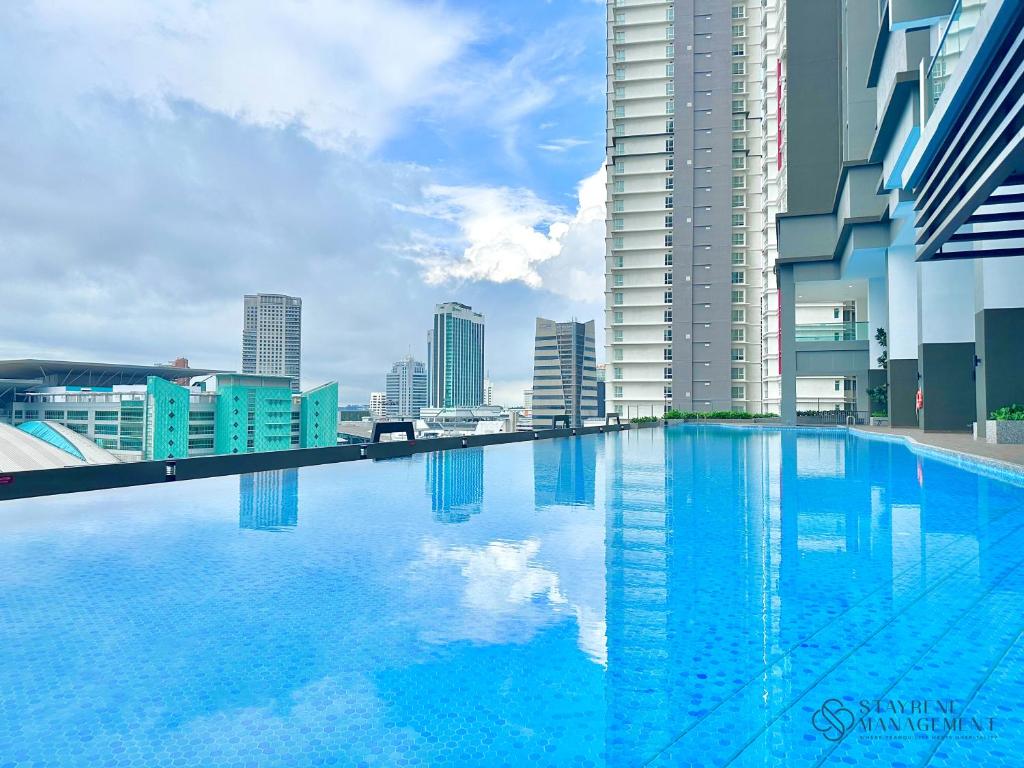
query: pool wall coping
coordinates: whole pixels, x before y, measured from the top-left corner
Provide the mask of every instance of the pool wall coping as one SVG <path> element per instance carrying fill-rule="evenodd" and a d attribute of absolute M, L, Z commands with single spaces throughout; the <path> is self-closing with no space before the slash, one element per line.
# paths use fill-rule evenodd
<path fill-rule="evenodd" d="M 662 422 L 612 424 L 588 427 L 552 429 L 403 441 L 297 449 L 228 455 L 216 455 L 174 459 L 175 480 L 189 480 L 363 460 L 383 460 L 430 452 L 571 437 L 585 435 L 662 427 Z M 7 500 L 162 483 L 168 482 L 166 460 L 90 465 L 0 473 L 0 502 Z"/>

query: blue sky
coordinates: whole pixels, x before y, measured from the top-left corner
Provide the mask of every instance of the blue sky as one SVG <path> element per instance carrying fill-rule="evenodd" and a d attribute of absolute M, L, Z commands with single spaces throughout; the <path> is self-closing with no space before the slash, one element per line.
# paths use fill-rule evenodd
<path fill-rule="evenodd" d="M 592 0 L 417 2 L 410 0 L 274 0 L 107 0 L 100 4 L 63 0 L 11 0 L 0 5 L 0 65 L 10 76 L 0 90 L 0 256 L 5 267 L 0 318 L 0 357 L 45 356 L 150 363 L 185 355 L 197 366 L 236 368 L 240 365 L 241 296 L 256 291 L 284 291 L 304 297 L 304 384 L 338 379 L 344 401 L 364 401 L 394 360 L 408 352 L 423 357 L 433 303 L 448 300 L 468 302 L 488 317 L 487 365 L 502 400 L 514 404 L 531 376 L 533 317 L 601 319 L 603 256 L 604 3 Z"/>

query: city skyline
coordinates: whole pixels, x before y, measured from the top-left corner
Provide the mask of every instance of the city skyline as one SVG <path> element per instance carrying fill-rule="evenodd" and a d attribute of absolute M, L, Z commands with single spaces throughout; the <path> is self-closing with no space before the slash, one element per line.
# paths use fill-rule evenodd
<path fill-rule="evenodd" d="M 196 366 L 239 368 L 239 298 L 266 292 L 303 297 L 302 386 L 337 379 L 345 402 L 366 402 L 389 364 L 406 352 L 423 357 L 422 331 L 435 304 L 453 299 L 483 309 L 488 317 L 488 345 L 503 352 L 487 361 L 497 401 L 514 402 L 531 381 L 532 316 L 597 317 L 602 304 L 605 5 L 591 2 L 454 2 L 436 6 L 394 0 L 351 7 L 326 5 L 304 10 L 274 3 L 219 6 L 201 16 L 188 3 L 125 4 L 119 13 L 97 14 L 74 8 L 58 16 L 31 2 L 0 7 L 0 62 L 25 73 L 9 86 L 0 128 L 9 139 L 0 191 L 10 202 L 0 230 L 12 268 L 1 292 L 7 309 L 0 318 L 0 357 L 146 362 L 188 357 Z M 219 70 L 227 58 L 241 64 L 214 84 L 192 73 Z M 292 29 L 295 34 L 266 37 L 266 29 Z"/>

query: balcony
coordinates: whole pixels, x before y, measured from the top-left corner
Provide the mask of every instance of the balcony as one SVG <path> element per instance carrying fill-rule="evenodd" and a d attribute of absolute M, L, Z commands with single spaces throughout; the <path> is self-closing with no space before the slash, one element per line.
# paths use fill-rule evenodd
<path fill-rule="evenodd" d="M 840 322 L 838 323 L 824 323 L 796 324 L 795 329 L 795 342 L 859 341 L 869 341 L 869 322 Z"/>

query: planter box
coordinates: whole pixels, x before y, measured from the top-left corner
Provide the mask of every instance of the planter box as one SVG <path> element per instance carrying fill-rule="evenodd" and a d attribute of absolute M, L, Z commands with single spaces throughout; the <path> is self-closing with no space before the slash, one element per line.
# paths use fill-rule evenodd
<path fill-rule="evenodd" d="M 993 444 L 1024 444 L 1024 421 L 1016 420 L 986 420 L 986 442 Z"/>

